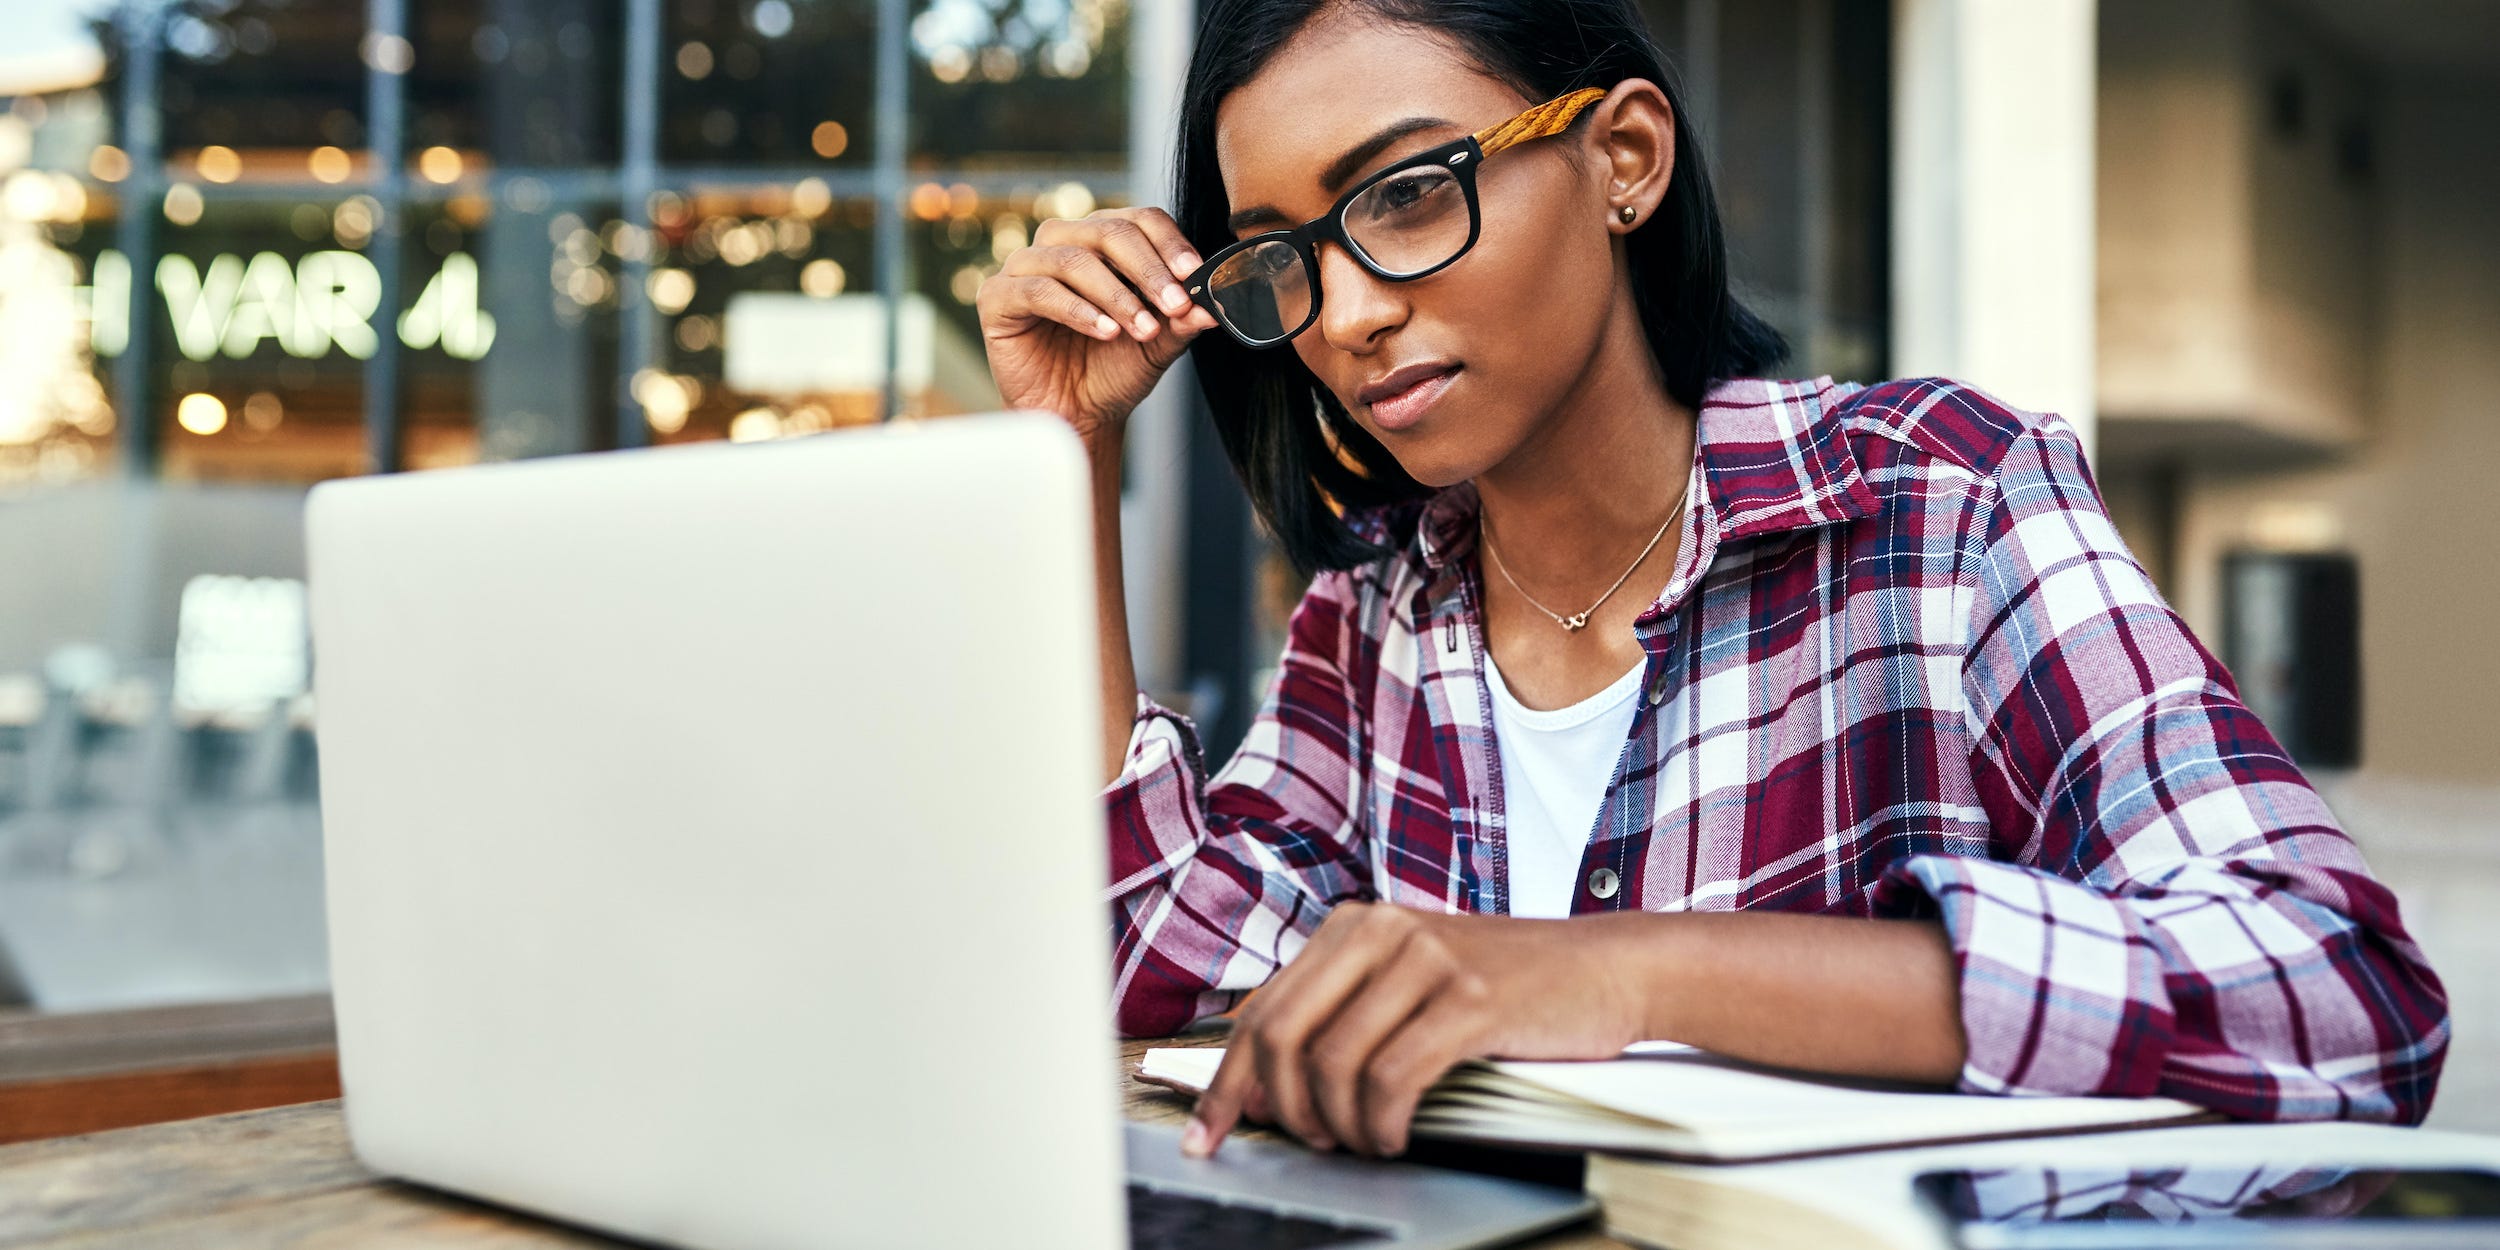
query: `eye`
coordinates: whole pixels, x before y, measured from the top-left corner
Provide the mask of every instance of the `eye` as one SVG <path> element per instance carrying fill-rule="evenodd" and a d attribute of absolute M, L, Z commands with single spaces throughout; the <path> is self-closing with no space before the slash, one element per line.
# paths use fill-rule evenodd
<path fill-rule="evenodd" d="M 1440 218 L 1453 209 L 1459 193 L 1456 176 L 1446 170 L 1429 165 L 1398 171 L 1367 188 L 1354 208 L 1353 217 L 1382 225 L 1402 227 Z"/>
<path fill-rule="evenodd" d="M 1428 197 L 1434 189 L 1431 176 L 1422 174 L 1403 174 L 1384 181 L 1378 193 L 1382 207 L 1394 211 L 1412 208 Z"/>

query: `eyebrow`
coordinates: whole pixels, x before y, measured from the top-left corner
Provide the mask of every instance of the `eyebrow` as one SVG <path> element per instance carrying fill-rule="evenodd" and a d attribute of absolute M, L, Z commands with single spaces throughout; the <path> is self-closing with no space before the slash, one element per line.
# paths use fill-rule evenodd
<path fill-rule="evenodd" d="M 1412 134 L 1455 124 L 1444 119 L 1428 117 L 1410 117 L 1392 123 L 1339 156 L 1322 171 L 1320 181 L 1323 191 L 1333 196 L 1390 145 Z M 1227 220 L 1228 229 L 1237 235 L 1248 227 L 1269 222 L 1284 223 L 1290 220 L 1280 211 L 1270 206 L 1258 206 L 1233 213 Z"/>

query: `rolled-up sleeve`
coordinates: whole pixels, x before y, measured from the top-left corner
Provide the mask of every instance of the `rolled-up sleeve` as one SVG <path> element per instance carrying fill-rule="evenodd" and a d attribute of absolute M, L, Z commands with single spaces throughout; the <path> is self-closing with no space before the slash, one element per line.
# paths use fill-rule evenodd
<path fill-rule="evenodd" d="M 1287 648 L 1236 755 L 1210 780 L 1196 729 L 1189 719 L 1141 694 L 1123 768 L 1105 791 L 1112 877 L 1108 890 L 1114 938 L 1114 1015 L 1124 1036 L 1161 1036 L 1228 1008 L 1292 957 L 1334 904 L 1371 898 L 1356 793 L 1357 708 L 1348 678 L 1352 574 L 1323 571 L 1290 618 Z"/>
<path fill-rule="evenodd" d="M 2071 430 L 2054 421 L 2017 439 L 1965 547 L 1970 631 L 1962 668 L 1971 771 L 1991 830 L 1993 859 L 1921 854 L 1895 865 L 1877 893 L 1879 911 L 1940 917 L 1956 954 L 1967 1057 L 1962 1087 L 1995 1093 L 2170 1095 L 2248 1119 L 2354 1119 L 2415 1123 L 2427 1112 L 2450 1035 L 2445 994 L 2383 887 L 2312 787 L 2155 589 L 2107 520 Z"/>

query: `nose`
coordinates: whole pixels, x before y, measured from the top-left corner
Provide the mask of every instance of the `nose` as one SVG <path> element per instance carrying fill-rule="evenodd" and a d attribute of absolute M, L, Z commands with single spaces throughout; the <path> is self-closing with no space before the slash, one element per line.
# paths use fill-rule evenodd
<path fill-rule="evenodd" d="M 1317 254 L 1323 295 L 1317 328 L 1331 346 L 1350 353 L 1366 354 L 1373 350 L 1380 335 L 1402 324 L 1409 312 L 1408 303 L 1398 285 L 1378 279 L 1335 243 L 1321 243 Z"/>

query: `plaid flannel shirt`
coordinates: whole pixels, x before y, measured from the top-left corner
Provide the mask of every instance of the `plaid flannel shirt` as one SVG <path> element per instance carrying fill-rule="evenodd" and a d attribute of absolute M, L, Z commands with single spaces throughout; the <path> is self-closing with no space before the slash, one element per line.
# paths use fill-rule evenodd
<path fill-rule="evenodd" d="M 1662 594 L 1634 623 L 1647 671 L 1634 725 L 1583 856 L 1574 912 L 1759 909 L 1942 921 L 1956 960 L 1969 1092 L 2177 1096 L 2245 1118 L 2418 1121 L 2428 1108 L 2449 1036 L 2444 990 L 2335 818 L 2127 551 L 2104 512 L 2072 428 L 1943 380 L 1860 387 L 1818 381 L 1721 383 L 1702 405 L 1681 558 Z M 1227 1008 L 1293 957 L 1335 903 L 1367 899 L 1447 912 L 1506 912 L 1503 791 L 1486 687 L 1472 487 L 1460 483 L 1425 501 L 1351 515 L 1359 531 L 1399 549 L 1373 566 L 1318 575 L 1298 605 L 1273 683 L 1238 753 L 1211 779 L 1190 721 L 1142 695 L 1122 772 L 1107 789 L 1117 1023 L 1129 1035 L 1164 1034 Z"/>

